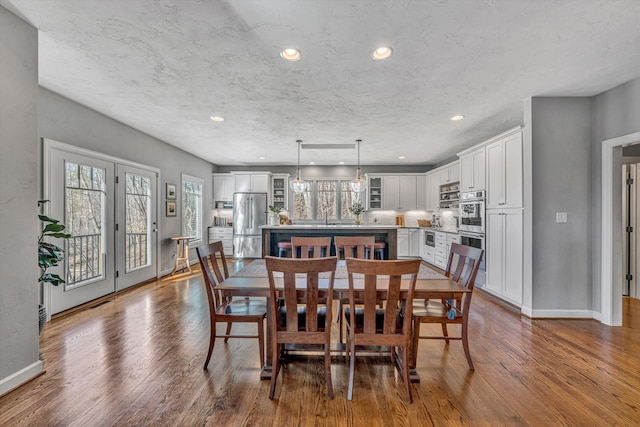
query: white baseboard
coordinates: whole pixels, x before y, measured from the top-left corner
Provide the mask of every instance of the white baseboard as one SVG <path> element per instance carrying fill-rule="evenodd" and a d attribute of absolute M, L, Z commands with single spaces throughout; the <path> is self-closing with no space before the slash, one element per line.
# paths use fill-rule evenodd
<path fill-rule="evenodd" d="M 528 309 L 529 313 L 525 313 L 523 306 L 522 312 L 528 316 L 535 319 L 544 318 L 573 318 L 596 319 L 596 313 L 592 310 L 582 310 L 560 309 L 533 309 L 535 310 Z"/>
<path fill-rule="evenodd" d="M 163 277 L 169 275 L 173 272 L 173 268 L 175 268 L 173 266 L 169 268 L 160 272 L 160 276 L 158 277 Z M 199 263 L 198 259 L 190 259 L 189 261 L 189 265 L 193 266 Z"/>
<path fill-rule="evenodd" d="M 14 389 L 28 381 L 34 378 L 43 372 L 43 365 L 42 361 L 38 360 L 38 361 L 5 378 L 0 381 L 0 396 Z"/>

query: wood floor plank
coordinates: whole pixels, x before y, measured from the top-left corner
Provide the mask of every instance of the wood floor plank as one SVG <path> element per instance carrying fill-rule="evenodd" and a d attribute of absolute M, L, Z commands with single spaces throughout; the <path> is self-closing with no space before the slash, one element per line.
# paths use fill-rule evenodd
<path fill-rule="evenodd" d="M 0 398 L 0 426 L 197 426 L 204 425 L 227 426 L 373 426 L 637 425 L 640 418 L 640 301 L 624 297 L 623 327 L 609 327 L 592 320 L 533 320 L 521 317 L 477 293 L 473 299 L 470 323 L 471 352 L 476 370 L 470 372 L 460 343 L 422 340 L 416 365 L 422 382 L 412 385 L 414 404 L 406 404 L 403 380 L 386 355 L 357 358 L 353 401 L 346 401 L 349 369 L 346 357 L 336 354 L 331 361 L 335 399 L 327 400 L 322 356 L 289 358 L 279 378 L 274 401 L 267 398 L 270 383 L 260 380 L 257 340 L 217 341 L 208 371 L 202 369 L 208 345 L 208 309 L 200 272 L 196 271 L 158 280 L 111 297 L 104 304 L 56 318 L 47 325 L 40 341 L 46 373 Z M 234 332 L 255 334 L 255 325 L 235 325 Z M 424 333 L 438 332 L 439 326 L 426 324 Z M 233 272 L 244 263 L 229 263 Z M 337 325 L 332 335 L 338 340 Z"/>

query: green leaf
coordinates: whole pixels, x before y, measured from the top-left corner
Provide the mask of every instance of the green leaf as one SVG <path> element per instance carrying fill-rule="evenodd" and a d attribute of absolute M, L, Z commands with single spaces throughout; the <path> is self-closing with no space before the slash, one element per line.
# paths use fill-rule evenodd
<path fill-rule="evenodd" d="M 59 223 L 59 220 L 53 219 L 47 216 L 43 215 L 38 215 L 39 219 L 43 222 L 47 222 L 55 224 Z"/>
<path fill-rule="evenodd" d="M 60 224 L 56 224 L 52 223 L 53 224 L 47 224 L 45 228 L 43 229 L 43 233 L 59 232 L 65 229 L 66 228 L 64 225 Z"/>
<path fill-rule="evenodd" d="M 46 233 L 43 235 L 55 238 L 62 238 L 67 239 L 71 237 L 71 234 L 63 233 L 55 232 L 57 233 Z"/>
<path fill-rule="evenodd" d="M 56 274 L 47 273 L 43 275 L 42 275 L 39 280 L 40 282 L 49 283 L 55 286 L 57 286 L 62 283 L 65 283 L 65 279 L 64 281 L 60 276 Z"/>

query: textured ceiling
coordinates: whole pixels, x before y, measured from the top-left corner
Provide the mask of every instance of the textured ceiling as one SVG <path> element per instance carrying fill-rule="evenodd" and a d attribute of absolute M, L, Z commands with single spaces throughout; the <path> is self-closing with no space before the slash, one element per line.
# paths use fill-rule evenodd
<path fill-rule="evenodd" d="M 591 96 L 640 76 L 640 0 L 370 0 L 196 0 L 0 0 L 1 4 L 39 28 L 40 85 L 218 165 L 291 165 L 296 163 L 296 138 L 308 143 L 349 143 L 362 138 L 361 159 L 362 164 L 435 164 L 476 143 L 522 123 L 522 101 L 531 96 Z M 301 163 L 331 164 L 356 162 L 356 150 L 303 150 Z M 373 61 L 370 51 L 380 45 L 390 45 L 396 50 L 389 60 Z M 278 56 L 284 47 L 300 48 L 302 59 L 289 63 Z M 448 120 L 454 113 L 467 116 L 458 122 Z M 214 114 L 226 118 L 221 124 L 208 119 Z"/>

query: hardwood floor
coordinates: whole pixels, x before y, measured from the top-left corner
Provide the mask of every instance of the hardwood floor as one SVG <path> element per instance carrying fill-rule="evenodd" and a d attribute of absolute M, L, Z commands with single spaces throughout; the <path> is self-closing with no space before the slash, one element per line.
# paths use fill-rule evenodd
<path fill-rule="evenodd" d="M 0 426 L 195 426 L 202 425 L 235 426 L 300 425 L 354 426 L 529 425 L 537 426 L 566 425 L 586 426 L 615 425 L 638 425 L 640 418 L 640 301 L 625 298 L 624 327 L 611 328 L 591 320 L 529 320 L 502 308 L 476 292 L 472 306 L 470 325 L 470 345 L 476 371 L 469 371 L 460 342 L 421 341 L 417 367 L 423 381 L 413 386 L 414 404 L 406 404 L 402 379 L 385 357 L 358 358 L 353 401 L 346 401 L 349 368 L 343 356 L 334 356 L 332 370 L 336 399 L 327 401 L 321 356 L 294 358 L 281 373 L 274 401 L 267 399 L 269 382 L 259 380 L 257 340 L 230 339 L 228 344 L 217 341 L 208 372 L 202 369 L 208 346 L 208 309 L 200 272 L 165 278 L 110 298 L 106 303 L 51 321 L 40 338 L 46 373 L 0 399 Z"/>

